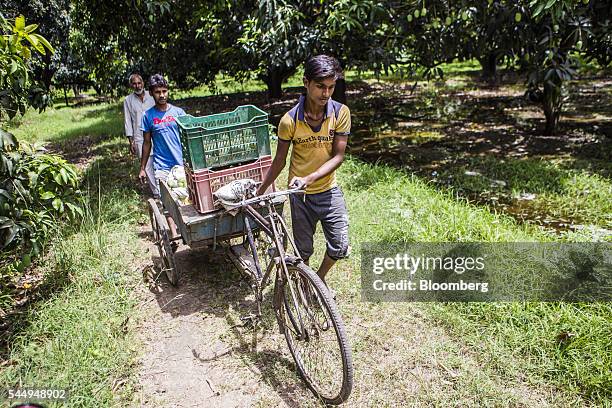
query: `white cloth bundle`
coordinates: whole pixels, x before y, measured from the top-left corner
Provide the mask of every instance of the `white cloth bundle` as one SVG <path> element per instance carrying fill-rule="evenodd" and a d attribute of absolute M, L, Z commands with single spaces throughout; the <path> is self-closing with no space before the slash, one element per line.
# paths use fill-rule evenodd
<path fill-rule="evenodd" d="M 234 180 L 218 189 L 214 194 L 218 199 L 222 201 L 235 203 L 247 198 L 251 198 L 255 195 L 258 182 L 251 179 L 241 179 L 239 180 Z"/>

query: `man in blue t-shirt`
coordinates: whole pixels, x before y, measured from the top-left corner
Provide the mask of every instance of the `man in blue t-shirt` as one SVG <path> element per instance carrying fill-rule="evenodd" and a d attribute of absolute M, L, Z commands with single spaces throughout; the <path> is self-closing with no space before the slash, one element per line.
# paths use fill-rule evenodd
<path fill-rule="evenodd" d="M 156 181 L 166 180 L 170 170 L 177 165 L 183 166 L 182 149 L 176 117 L 185 115 L 184 110 L 168 103 L 168 84 L 162 75 L 157 74 L 150 77 L 149 92 L 155 101 L 155 105 L 143 114 L 141 128 L 144 138 L 139 178 L 144 183 L 146 179 L 146 165 L 151 149 L 151 141 L 153 141 L 153 163 Z"/>

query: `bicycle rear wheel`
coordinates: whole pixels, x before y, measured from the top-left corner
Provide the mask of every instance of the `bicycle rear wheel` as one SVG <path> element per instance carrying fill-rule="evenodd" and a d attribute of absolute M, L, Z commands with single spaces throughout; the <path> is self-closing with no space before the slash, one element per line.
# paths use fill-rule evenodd
<path fill-rule="evenodd" d="M 312 269 L 300 261 L 290 261 L 286 262 L 289 275 L 287 281 L 277 280 L 274 303 L 280 330 L 284 335 L 300 375 L 312 391 L 327 404 L 337 405 L 346 401 L 351 393 L 353 382 L 353 372 L 351 350 L 342 320 L 336 305 L 325 285 Z"/>

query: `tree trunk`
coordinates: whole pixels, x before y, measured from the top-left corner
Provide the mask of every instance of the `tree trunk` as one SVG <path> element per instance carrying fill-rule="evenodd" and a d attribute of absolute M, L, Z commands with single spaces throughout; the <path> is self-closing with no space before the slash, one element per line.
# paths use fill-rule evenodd
<path fill-rule="evenodd" d="M 280 99 L 282 96 L 282 84 L 297 70 L 294 68 L 288 68 L 270 67 L 267 71 L 266 75 L 260 78 L 266 83 L 268 91 L 268 95 L 270 99 Z"/>
<path fill-rule="evenodd" d="M 546 126 L 543 134 L 551 136 L 556 134 L 563 102 L 562 89 L 563 83 L 555 84 L 547 80 L 544 85 L 543 104 L 543 108 L 546 120 Z"/>
<path fill-rule="evenodd" d="M 498 79 L 497 74 L 497 56 L 495 52 L 490 52 L 485 55 L 480 57 L 478 60 L 480 63 L 482 68 L 481 77 L 484 80 L 492 84 L 496 84 Z"/>
<path fill-rule="evenodd" d="M 332 99 L 343 104 L 346 104 L 346 83 L 345 79 L 337 79 L 336 84 L 334 92 L 332 96 Z"/>
<path fill-rule="evenodd" d="M 52 78 L 55 72 L 51 68 L 51 53 L 47 52 L 43 57 L 44 65 L 42 71 L 42 78 L 41 78 L 47 92 L 49 92 L 51 88 L 52 82 Z"/>
<path fill-rule="evenodd" d="M 280 99 L 282 96 L 282 81 L 283 83 L 282 77 L 278 71 L 274 70 L 268 76 L 266 82 L 267 87 L 268 91 L 268 95 L 270 99 Z"/>
<path fill-rule="evenodd" d="M 67 94 L 67 89 L 65 85 L 63 86 L 63 90 L 65 101 L 66 106 L 70 106 L 69 105 Z"/>

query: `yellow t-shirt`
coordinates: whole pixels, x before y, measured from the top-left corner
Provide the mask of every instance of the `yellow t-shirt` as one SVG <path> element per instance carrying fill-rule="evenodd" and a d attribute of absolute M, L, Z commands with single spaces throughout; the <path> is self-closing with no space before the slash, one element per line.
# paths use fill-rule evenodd
<path fill-rule="evenodd" d="M 279 123 L 278 132 L 279 139 L 291 141 L 293 146 L 290 160 L 289 183 L 294 176 L 304 177 L 315 171 L 332 157 L 332 148 L 334 135 L 349 135 L 351 124 L 350 112 L 347 106 L 330 99 L 327 104 L 323 121 L 319 129 L 313 129 L 306 121 L 304 115 L 304 108 L 305 96 L 302 95 L 297 105 L 284 115 Z M 313 194 L 326 191 L 337 186 L 335 171 L 306 187 L 306 194 Z"/>

